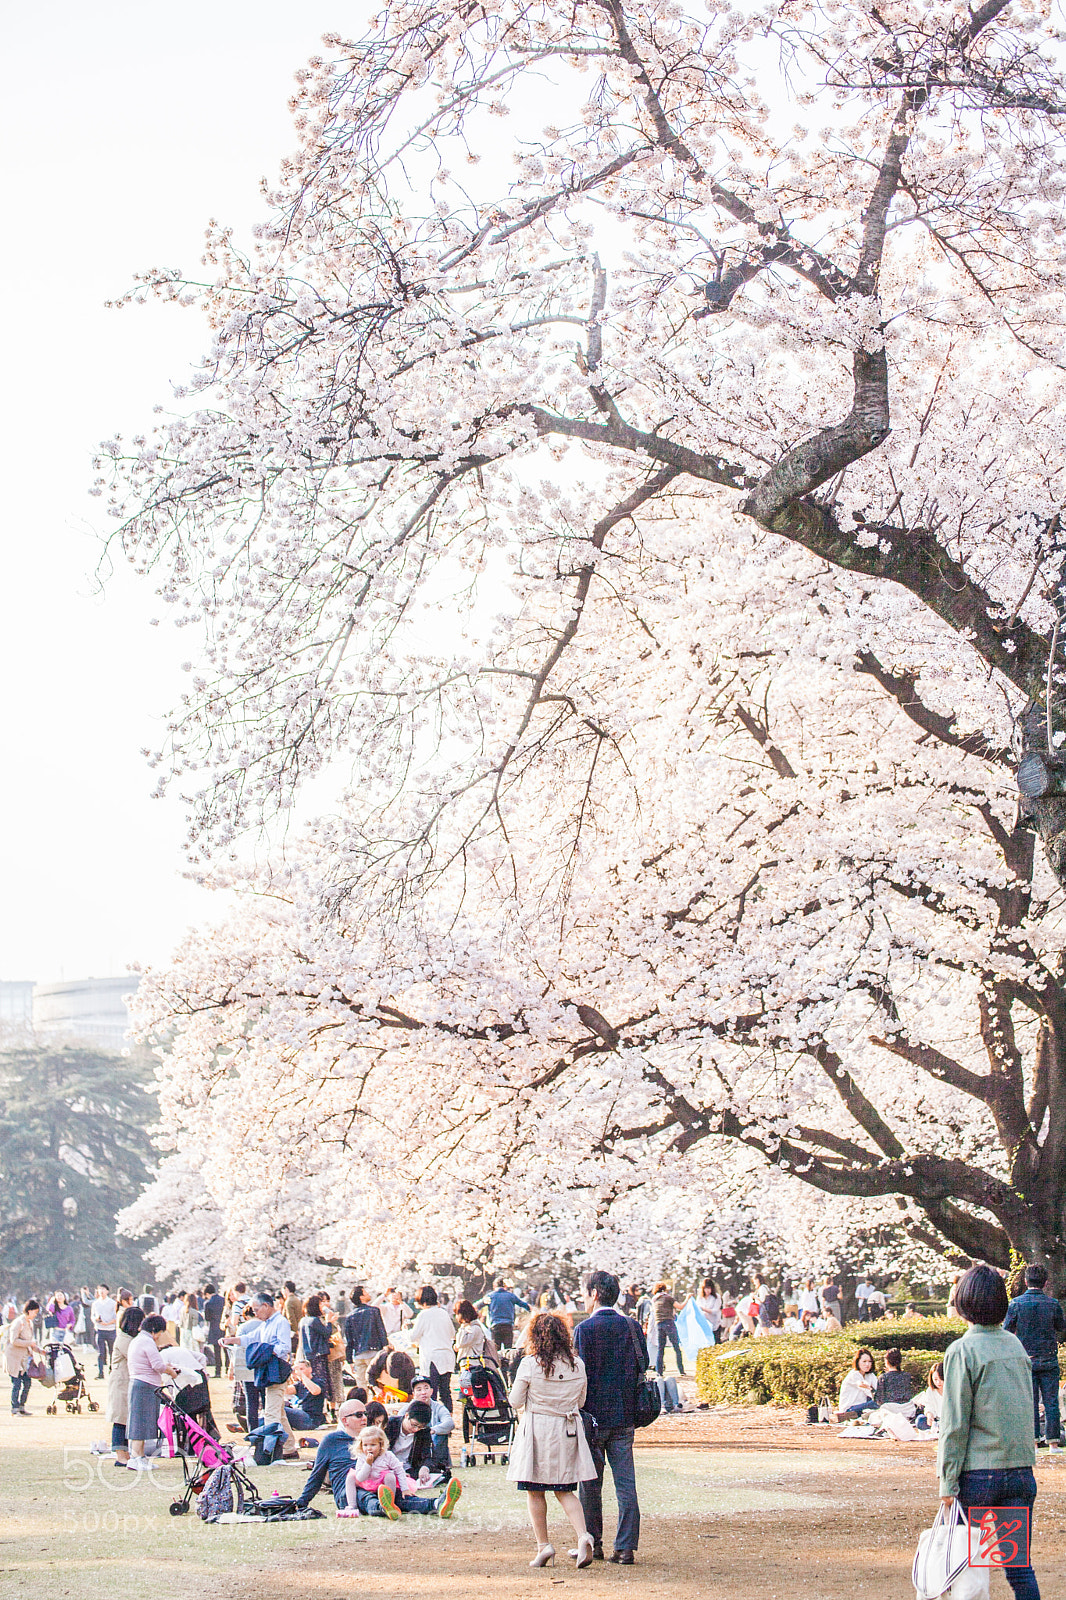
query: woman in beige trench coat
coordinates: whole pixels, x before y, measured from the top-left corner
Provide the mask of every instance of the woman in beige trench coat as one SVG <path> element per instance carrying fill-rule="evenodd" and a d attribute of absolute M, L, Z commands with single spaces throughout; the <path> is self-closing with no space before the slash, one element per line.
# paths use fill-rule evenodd
<path fill-rule="evenodd" d="M 580 1416 L 587 1385 L 584 1365 L 575 1352 L 570 1329 L 562 1317 L 550 1312 L 539 1312 L 530 1320 L 525 1333 L 526 1352 L 517 1369 L 510 1393 L 511 1405 L 522 1408 L 522 1416 L 510 1454 L 507 1478 L 527 1493 L 529 1515 L 538 1543 L 538 1553 L 530 1565 L 538 1568 L 554 1562 L 555 1552 L 547 1533 L 547 1491 L 553 1491 L 577 1536 L 577 1567 L 585 1567 L 593 1560 L 593 1540 L 587 1532 L 576 1485 L 597 1475 Z"/>
<path fill-rule="evenodd" d="M 128 1351 L 134 1337 L 139 1333 L 145 1314 L 139 1307 L 131 1306 L 124 1311 L 120 1320 L 112 1353 L 108 1377 L 107 1400 L 107 1413 L 111 1428 L 111 1445 L 116 1457 L 116 1466 L 126 1466 L 129 1461 L 127 1434 L 129 1392 Z"/>

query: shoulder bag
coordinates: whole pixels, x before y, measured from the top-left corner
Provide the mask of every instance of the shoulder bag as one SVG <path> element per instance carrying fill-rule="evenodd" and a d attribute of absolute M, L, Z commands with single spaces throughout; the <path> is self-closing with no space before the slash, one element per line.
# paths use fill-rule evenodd
<path fill-rule="evenodd" d="M 656 1421 L 660 1414 L 662 1406 L 662 1399 L 657 1383 L 646 1378 L 636 1324 L 631 1319 L 627 1318 L 628 1329 L 637 1363 L 637 1374 L 634 1397 L 634 1423 L 637 1428 L 647 1427 Z"/>

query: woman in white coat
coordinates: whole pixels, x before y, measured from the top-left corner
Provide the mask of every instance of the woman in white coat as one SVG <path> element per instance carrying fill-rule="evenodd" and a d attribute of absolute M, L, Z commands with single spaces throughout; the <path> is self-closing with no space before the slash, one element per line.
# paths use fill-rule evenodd
<path fill-rule="evenodd" d="M 585 1435 L 580 1412 L 587 1388 L 584 1364 L 576 1354 L 568 1322 L 558 1315 L 544 1310 L 531 1317 L 525 1333 L 525 1351 L 513 1381 L 510 1395 L 511 1405 L 523 1411 L 511 1451 L 507 1479 L 526 1491 L 530 1519 L 538 1542 L 538 1551 L 530 1566 L 541 1567 L 554 1562 L 555 1550 L 547 1538 L 547 1491 L 554 1492 L 577 1537 L 577 1567 L 587 1567 L 593 1559 L 593 1540 L 587 1531 L 577 1489 L 578 1482 L 596 1478 L 596 1470 Z"/>

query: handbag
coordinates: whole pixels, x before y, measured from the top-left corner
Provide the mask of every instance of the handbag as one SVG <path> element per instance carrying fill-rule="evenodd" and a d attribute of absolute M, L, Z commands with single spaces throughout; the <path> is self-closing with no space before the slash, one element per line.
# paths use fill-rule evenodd
<path fill-rule="evenodd" d="M 327 1361 L 331 1362 L 342 1359 L 345 1355 L 346 1348 L 344 1338 L 339 1331 L 333 1331 L 330 1336 L 328 1348 L 326 1354 Z"/>
<path fill-rule="evenodd" d="M 638 1428 L 644 1428 L 654 1423 L 659 1416 L 662 1408 L 662 1396 L 655 1380 L 648 1380 L 644 1374 L 643 1359 L 641 1354 L 636 1325 L 631 1319 L 627 1319 L 630 1335 L 637 1361 L 637 1376 L 634 1395 L 634 1425 Z"/>
<path fill-rule="evenodd" d="M 55 1386 L 55 1376 L 50 1366 L 38 1358 L 32 1358 L 26 1370 L 29 1377 L 43 1386 L 51 1388 Z"/>
<path fill-rule="evenodd" d="M 912 1580 L 918 1600 L 935 1600 L 951 1589 L 952 1585 L 967 1568 L 969 1560 L 969 1529 L 966 1515 L 956 1498 L 947 1512 L 942 1503 L 932 1527 L 921 1534 L 912 1568 Z"/>

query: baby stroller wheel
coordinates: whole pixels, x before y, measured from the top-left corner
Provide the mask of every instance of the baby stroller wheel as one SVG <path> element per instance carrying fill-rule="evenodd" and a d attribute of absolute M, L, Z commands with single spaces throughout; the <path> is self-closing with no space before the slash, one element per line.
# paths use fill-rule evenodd
<path fill-rule="evenodd" d="M 54 1402 L 46 1408 L 46 1415 L 53 1416 L 57 1414 L 57 1406 Z"/>
<path fill-rule="evenodd" d="M 509 1455 L 505 1453 L 500 1456 L 500 1462 L 505 1465 L 509 1464 Z"/>
<path fill-rule="evenodd" d="M 179 1500 L 171 1503 L 169 1507 L 170 1515 L 175 1517 L 187 1514 L 189 1510 L 188 1504 L 183 1501 Z"/>
<path fill-rule="evenodd" d="M 89 1412 L 94 1413 L 99 1412 L 100 1408 L 99 1404 L 95 1402 L 89 1401 L 88 1406 Z"/>

